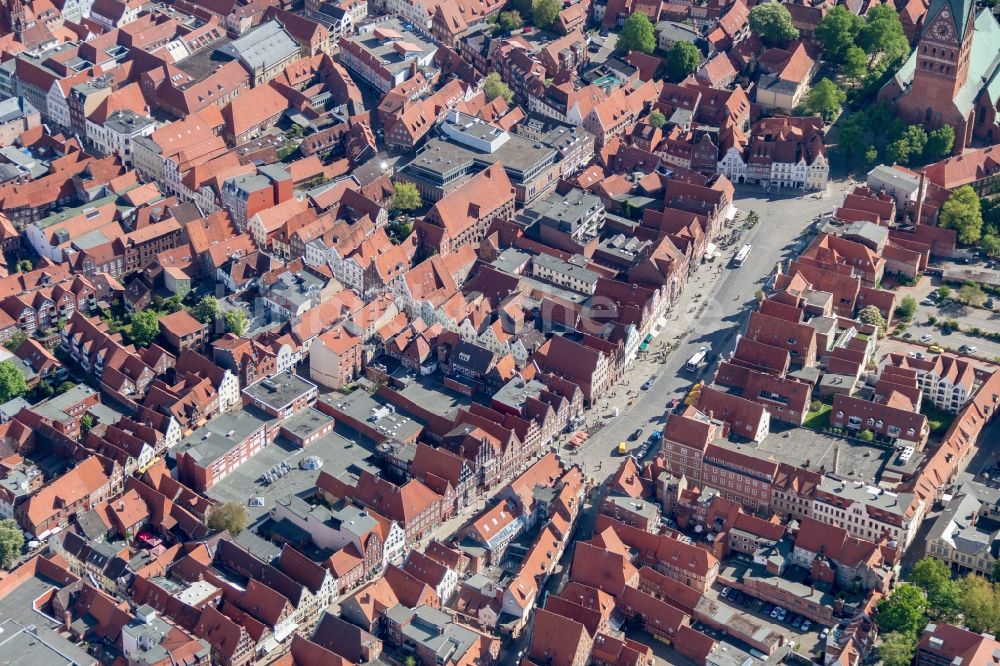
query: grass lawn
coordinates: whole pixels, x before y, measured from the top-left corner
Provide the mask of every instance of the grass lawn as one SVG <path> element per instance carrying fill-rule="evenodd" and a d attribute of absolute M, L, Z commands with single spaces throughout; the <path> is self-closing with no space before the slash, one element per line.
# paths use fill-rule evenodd
<path fill-rule="evenodd" d="M 924 400 L 924 403 L 919 411 L 927 417 L 929 426 L 932 434 L 943 434 L 949 429 L 956 416 L 946 411 L 941 410 L 933 406 L 928 400 Z"/>
<path fill-rule="evenodd" d="M 830 413 L 833 407 L 824 403 L 818 411 L 809 410 L 803 426 L 815 430 L 824 430 L 828 428 L 830 423 Z"/>

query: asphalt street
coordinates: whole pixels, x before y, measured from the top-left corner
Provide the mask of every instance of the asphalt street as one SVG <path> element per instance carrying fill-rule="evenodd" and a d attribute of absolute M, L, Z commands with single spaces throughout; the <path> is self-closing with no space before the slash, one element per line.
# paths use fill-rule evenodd
<path fill-rule="evenodd" d="M 617 446 L 637 428 L 643 428 L 643 439 L 664 425 L 668 406 L 673 398 L 682 397 L 695 381 L 712 377 L 713 366 L 696 375 L 683 369 L 687 361 L 702 345 L 710 346 L 713 354 L 722 357 L 731 351 L 749 316 L 750 302 L 769 279 L 777 262 L 795 256 L 804 246 L 804 234 L 814 217 L 831 210 L 842 201 L 848 181 L 835 181 L 821 197 L 815 193 L 785 195 L 765 192 L 759 188 L 738 187 L 734 203 L 739 211 L 737 227 L 751 209 L 760 215 L 760 222 L 714 263 L 702 265 L 688 283 L 676 307 L 666 315 L 666 324 L 647 352 L 605 398 L 596 404 L 589 422 L 604 421 L 603 427 L 590 430 L 590 437 L 571 458 L 584 467 L 586 473 L 599 482 L 612 473 L 618 466 Z M 748 242 L 753 246 L 749 257 L 741 268 L 731 267 L 729 260 L 740 244 Z M 652 388 L 643 392 L 639 386 L 650 377 L 656 377 Z M 665 355 L 665 362 L 659 363 L 669 344 L 677 342 L 679 347 Z M 611 416 L 615 407 L 619 408 L 618 417 Z"/>

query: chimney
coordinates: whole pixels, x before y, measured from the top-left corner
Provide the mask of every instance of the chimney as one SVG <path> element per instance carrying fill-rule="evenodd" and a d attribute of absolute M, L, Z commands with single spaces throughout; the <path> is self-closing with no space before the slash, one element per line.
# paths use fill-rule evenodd
<path fill-rule="evenodd" d="M 920 178 L 919 180 L 917 197 L 918 197 L 914 223 L 915 225 L 920 224 L 920 220 L 921 216 L 925 190 L 925 170 L 921 169 L 919 173 Z"/>

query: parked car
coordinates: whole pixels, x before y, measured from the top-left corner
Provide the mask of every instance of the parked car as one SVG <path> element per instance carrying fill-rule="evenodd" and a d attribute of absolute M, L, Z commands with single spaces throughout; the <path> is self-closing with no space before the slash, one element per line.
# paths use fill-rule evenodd
<path fill-rule="evenodd" d="M 728 598 L 729 593 L 730 595 L 731 589 L 728 587 L 724 587 L 720 595 L 724 598 Z"/>
<path fill-rule="evenodd" d="M 971 354 L 976 353 L 979 349 L 973 345 L 962 345 L 959 349 L 960 353 Z"/>
<path fill-rule="evenodd" d="M 923 334 L 925 335 L 920 336 L 919 341 L 923 343 L 926 343 L 931 341 L 932 339 L 932 335 L 928 334 Z"/>
<path fill-rule="evenodd" d="M 662 431 L 657 430 L 650 434 L 649 441 L 652 442 L 657 442 L 662 439 L 663 435 Z"/>
<path fill-rule="evenodd" d="M 943 353 L 944 349 L 938 345 L 935 344 L 928 347 L 928 352 L 935 354 L 939 354 Z"/>
<path fill-rule="evenodd" d="M 804 619 L 801 625 L 801 629 L 803 632 L 808 631 L 811 626 L 812 622 L 808 619 Z"/>
<path fill-rule="evenodd" d="M 637 429 L 628 437 L 629 441 L 637 441 L 642 435 L 642 429 L 640 428 L 638 429 Z"/>
<path fill-rule="evenodd" d="M 801 625 L 803 619 L 801 616 L 795 615 L 794 618 L 791 623 L 794 628 L 799 628 Z"/>
<path fill-rule="evenodd" d="M 650 378 L 646 380 L 647 381 L 643 383 L 641 387 L 642 390 L 647 390 L 651 389 L 655 381 L 655 377 L 650 377 Z"/>

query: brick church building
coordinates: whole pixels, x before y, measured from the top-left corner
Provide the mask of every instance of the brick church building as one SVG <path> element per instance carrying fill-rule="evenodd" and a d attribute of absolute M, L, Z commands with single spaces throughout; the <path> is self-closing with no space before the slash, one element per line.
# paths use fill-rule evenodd
<path fill-rule="evenodd" d="M 898 116 L 909 123 L 922 124 L 929 130 L 948 124 L 955 128 L 955 151 L 960 152 L 975 141 L 989 143 L 1000 142 L 1000 115 L 998 109 L 1000 92 L 1000 25 L 987 8 L 977 13 L 974 0 L 932 0 L 916 47 L 900 70 L 880 91 L 879 98 L 895 103 Z"/>

